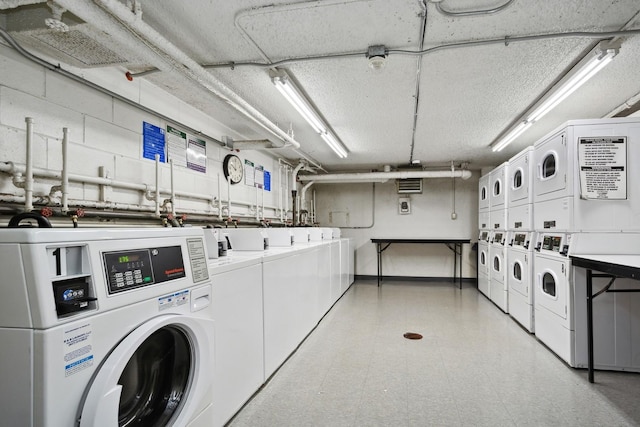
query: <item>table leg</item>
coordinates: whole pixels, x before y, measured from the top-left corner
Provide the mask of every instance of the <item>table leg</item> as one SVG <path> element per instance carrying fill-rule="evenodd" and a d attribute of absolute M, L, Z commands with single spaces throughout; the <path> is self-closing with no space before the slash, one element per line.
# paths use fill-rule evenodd
<path fill-rule="evenodd" d="M 590 383 L 594 383 L 594 371 L 593 348 L 593 297 L 592 293 L 593 287 L 592 269 L 586 269 L 586 281 L 587 303 L 587 321 L 588 343 L 588 378 Z"/>
<path fill-rule="evenodd" d="M 377 284 L 379 288 L 381 280 L 382 272 L 382 267 L 381 260 L 382 254 L 381 247 L 381 243 L 377 243 Z"/>
<path fill-rule="evenodd" d="M 457 244 L 459 252 L 456 253 L 459 257 L 458 263 L 459 273 L 458 277 L 459 281 L 459 289 L 462 289 L 462 257 L 463 245 L 464 244 L 461 243 Z"/>

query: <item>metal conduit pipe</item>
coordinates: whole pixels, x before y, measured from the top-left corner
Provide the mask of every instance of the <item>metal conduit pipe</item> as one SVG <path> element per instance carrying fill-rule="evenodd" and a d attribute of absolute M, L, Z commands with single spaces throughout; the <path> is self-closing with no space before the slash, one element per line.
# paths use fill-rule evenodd
<path fill-rule="evenodd" d="M 33 182 L 34 182 L 32 149 L 33 141 L 33 118 L 29 117 L 25 117 L 26 127 L 26 158 L 25 187 L 24 185 L 25 193 L 25 211 L 29 212 L 33 210 Z"/>
<path fill-rule="evenodd" d="M 70 173 L 68 176 L 69 181 L 78 182 L 87 184 L 111 186 L 115 188 L 125 189 L 144 192 L 146 194 L 149 190 L 149 186 L 144 184 L 137 184 L 128 182 L 118 181 L 108 178 L 86 176 Z M 0 162 L 0 172 L 4 172 L 15 176 L 25 173 L 25 166 L 17 165 L 12 162 Z M 37 168 L 32 169 L 34 175 L 43 178 L 58 180 L 62 178 L 61 172 Z M 182 197 L 199 200 L 213 201 L 213 197 L 209 195 L 205 195 L 181 191 L 176 191 L 174 195 Z M 160 189 L 164 193 L 170 193 L 170 190 Z"/>
<path fill-rule="evenodd" d="M 335 183 L 350 182 L 378 182 L 382 180 L 395 179 L 422 178 L 456 178 L 469 179 L 472 175 L 471 171 L 467 170 L 450 170 L 448 171 L 406 171 L 384 172 L 350 173 L 343 173 L 320 175 L 302 175 L 297 178 L 303 182 L 313 181 L 318 182 L 331 182 Z"/>
<path fill-rule="evenodd" d="M 283 147 L 293 147 L 299 150 L 300 144 L 237 94 L 215 78 L 198 63 L 159 33 L 140 19 L 139 14 L 134 13 L 124 5 L 117 0 L 96 0 L 100 8 L 96 8 L 88 2 L 79 2 L 75 0 L 56 0 L 57 3 L 85 21 L 117 38 L 126 45 L 132 43 L 138 45 L 142 44 L 144 51 L 148 52 L 149 44 L 153 45 L 154 52 L 152 64 L 161 69 L 165 68 L 169 65 L 169 69 L 187 78 L 191 83 L 195 83 L 205 88 L 211 93 L 222 99 L 239 112 L 259 125 L 285 143 Z M 114 25 L 110 20 L 105 19 L 104 12 L 118 20 L 123 26 Z M 168 56 L 173 63 L 169 64 L 155 54 L 159 53 Z M 146 43 L 141 42 L 138 38 L 143 38 Z"/>
<path fill-rule="evenodd" d="M 62 209 L 63 213 L 67 213 L 69 211 L 68 202 L 69 173 L 68 168 L 68 128 L 64 127 L 63 129 L 62 152 L 62 176 L 61 180 L 62 204 Z"/>
<path fill-rule="evenodd" d="M 309 188 L 314 184 L 314 181 L 309 181 L 303 186 L 301 190 L 300 203 L 300 211 L 305 210 L 306 206 L 306 193 Z M 308 209 L 308 217 L 310 217 L 310 212 L 311 214 L 312 209 Z"/>

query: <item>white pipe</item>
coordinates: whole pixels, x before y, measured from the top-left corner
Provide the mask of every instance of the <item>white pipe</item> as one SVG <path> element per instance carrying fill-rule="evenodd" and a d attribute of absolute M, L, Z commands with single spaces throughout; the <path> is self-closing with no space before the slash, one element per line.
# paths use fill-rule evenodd
<path fill-rule="evenodd" d="M 255 191 L 255 206 L 256 220 L 260 220 L 259 210 L 258 193 L 259 189 L 257 184 L 256 186 L 254 183 Z"/>
<path fill-rule="evenodd" d="M 309 181 L 303 186 L 301 190 L 300 205 L 300 210 L 305 209 L 306 205 L 306 193 L 309 187 L 310 188 L 314 183 L 314 181 Z M 311 209 L 308 210 L 307 218 L 310 218 L 310 215 Z"/>
<path fill-rule="evenodd" d="M 264 213 L 265 209 L 264 202 L 264 197 L 265 191 L 264 186 L 261 190 L 261 219 L 264 220 L 265 218 Z"/>
<path fill-rule="evenodd" d="M 285 180 L 284 182 L 285 186 L 285 190 L 283 195 L 284 205 L 284 213 L 283 217 L 282 222 L 286 222 L 286 216 L 289 209 L 289 167 L 285 166 L 284 174 L 283 176 Z"/>
<path fill-rule="evenodd" d="M 61 170 L 62 178 L 61 182 L 62 202 L 62 212 L 66 214 L 69 210 L 68 203 L 68 189 L 69 183 L 68 160 L 68 128 L 64 127 L 63 129 L 62 152 L 62 172 Z"/>
<path fill-rule="evenodd" d="M 171 159 L 169 160 L 170 166 L 170 178 L 171 200 L 171 211 L 175 219 L 176 214 L 175 207 L 175 199 L 176 197 L 174 185 L 174 167 L 173 160 Z"/>
<path fill-rule="evenodd" d="M 155 213 L 159 218 L 160 216 L 160 161 L 160 155 L 155 153 Z"/>
<path fill-rule="evenodd" d="M 218 194 L 217 198 L 218 206 L 218 218 L 221 222 L 223 217 L 222 212 L 222 201 L 221 186 L 220 175 L 218 172 L 217 176 L 218 186 Z"/>
<path fill-rule="evenodd" d="M 283 220 L 282 215 L 282 194 L 283 190 L 282 185 L 282 171 L 283 167 L 281 163 L 280 162 L 278 169 L 278 205 L 281 222 Z"/>
<path fill-rule="evenodd" d="M 33 157 L 32 153 L 33 147 L 33 118 L 29 117 L 25 117 L 26 127 L 26 155 L 25 192 L 25 211 L 29 212 L 33 210 L 33 185 L 34 181 L 33 176 Z"/>
<path fill-rule="evenodd" d="M 311 181 L 340 183 L 341 182 L 371 182 L 383 180 L 394 179 L 423 178 L 456 178 L 469 179 L 472 175 L 471 171 L 467 170 L 459 170 L 455 171 L 406 171 L 384 172 L 350 173 L 343 173 L 319 175 L 302 175 L 298 177 L 299 180 L 305 182 Z"/>
<path fill-rule="evenodd" d="M 109 34 L 124 45 L 137 49 L 141 55 L 144 51 L 145 60 L 157 68 L 167 72 L 171 72 L 174 76 L 178 74 L 201 87 L 205 87 L 209 92 L 222 99 L 239 112 L 259 125 L 280 140 L 284 141 L 284 147 L 300 148 L 300 144 L 241 97 L 221 82 L 194 60 L 141 19 L 139 14 L 132 13 L 128 8 L 117 0 L 94 0 L 100 6 L 96 6 L 88 2 L 79 2 L 75 0 L 56 0 L 57 3 L 93 26 Z M 123 25 L 118 25 L 111 19 L 106 19 L 103 10 L 113 17 Z M 134 37 L 126 27 L 132 30 L 139 37 Z M 160 56 L 169 57 L 170 62 Z M 158 55 L 160 50 L 163 55 Z"/>
<path fill-rule="evenodd" d="M 230 188 L 231 188 L 229 179 L 227 179 L 227 216 L 230 217 L 231 217 L 231 205 Z"/>
<path fill-rule="evenodd" d="M 312 195 L 313 193 L 312 207 L 313 211 L 312 218 L 312 225 L 315 224 L 316 220 L 316 191 L 314 188 Z"/>

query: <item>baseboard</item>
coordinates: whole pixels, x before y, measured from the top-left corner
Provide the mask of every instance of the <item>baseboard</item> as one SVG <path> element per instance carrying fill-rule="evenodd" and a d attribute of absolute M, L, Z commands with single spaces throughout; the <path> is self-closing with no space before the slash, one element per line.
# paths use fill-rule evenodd
<path fill-rule="evenodd" d="M 381 276 L 381 280 L 413 281 L 432 282 L 453 281 L 452 277 L 437 277 L 415 276 L 388 276 L 384 275 L 386 276 Z M 353 279 L 360 280 L 370 280 L 377 281 L 379 276 L 373 275 L 355 275 Z M 476 277 L 472 277 L 470 278 L 462 278 L 462 283 L 476 283 Z M 456 282 L 460 280 L 459 278 L 455 278 Z"/>

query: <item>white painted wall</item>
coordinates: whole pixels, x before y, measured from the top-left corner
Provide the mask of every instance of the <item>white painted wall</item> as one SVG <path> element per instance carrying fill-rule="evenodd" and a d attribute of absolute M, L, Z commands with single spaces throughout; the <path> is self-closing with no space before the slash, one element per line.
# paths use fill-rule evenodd
<path fill-rule="evenodd" d="M 356 275 L 377 275 L 376 248 L 370 239 L 377 238 L 468 238 L 475 242 L 477 238 L 477 192 L 479 174 L 475 172 L 470 180 L 456 179 L 455 187 L 456 220 L 451 219 L 453 203 L 452 179 L 424 179 L 423 184 L 423 193 L 407 195 L 397 193 L 395 180 L 375 184 L 375 201 L 373 184 L 317 184 L 312 187 L 316 194 L 317 221 L 323 226 L 342 228 L 342 236 L 355 238 L 356 262 Z M 434 277 L 451 277 L 453 270 L 453 252 L 444 245 L 406 245 L 397 244 L 389 247 L 383 254 L 383 274 L 393 276 Z M 476 277 L 476 252 L 471 250 L 470 245 L 464 245 L 462 260 L 463 264 L 462 277 Z M 411 201 L 411 214 L 399 214 L 398 201 L 400 197 L 409 197 Z"/>
<path fill-rule="evenodd" d="M 0 162 L 14 162 L 21 165 L 25 163 L 26 116 L 34 118 L 34 167 L 60 172 L 62 165 L 61 145 L 63 127 L 68 127 L 70 136 L 69 155 L 70 173 L 97 177 L 102 166 L 113 180 L 155 185 L 155 162 L 142 157 L 142 139 L 143 121 L 165 129 L 167 124 L 180 129 L 181 125 L 190 127 L 218 139 L 227 136 L 242 140 L 242 135 L 233 134 L 227 127 L 142 79 L 129 82 L 124 78 L 123 71 L 115 68 L 96 70 L 72 70 L 83 77 L 176 120 L 168 123 L 135 107 L 30 62 L 11 49 L 0 43 Z M 226 203 L 228 196 L 227 185 L 222 172 L 222 162 L 228 150 L 211 140 L 207 140 L 207 172 L 203 173 L 175 166 L 175 190 L 219 197 Z M 242 160 L 247 159 L 271 172 L 271 191 L 264 193 L 265 216 L 277 217 L 276 209 L 279 205 L 279 165 L 277 159 L 262 152 L 248 150 L 237 153 Z M 256 189 L 243 184 L 231 185 L 232 217 L 255 216 L 255 210 L 245 204 L 255 205 Z M 109 202 L 154 207 L 154 202 L 145 199 L 140 191 L 112 189 L 107 198 Z M 176 198 L 176 213 L 216 213 L 216 209 L 205 201 L 186 198 Z M 99 186 L 71 183 L 70 199 L 100 201 Z M 13 185 L 8 174 L 0 174 L 0 195 L 24 196 L 24 190 Z M 60 183 L 36 178 L 34 197 L 48 195 L 51 187 Z M 160 187 L 166 189 L 171 188 L 169 164 L 162 164 Z M 258 202 L 262 204 L 263 194 L 258 192 Z M 169 194 L 162 194 L 162 199 L 169 199 Z M 245 202 L 243 206 L 232 202 Z M 220 195 L 218 189 L 219 180 L 221 185 Z"/>

